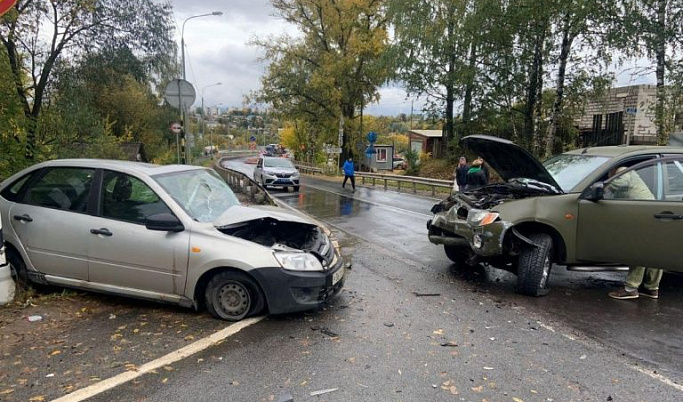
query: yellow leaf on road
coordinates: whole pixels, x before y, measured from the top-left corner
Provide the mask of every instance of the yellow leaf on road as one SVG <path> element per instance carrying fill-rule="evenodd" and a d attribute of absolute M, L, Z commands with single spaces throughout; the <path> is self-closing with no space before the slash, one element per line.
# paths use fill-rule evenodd
<path fill-rule="evenodd" d="M 32 402 L 36 402 L 45 401 L 45 396 L 39 395 L 41 396 L 35 396 L 30 398 L 29 401 Z"/>
<path fill-rule="evenodd" d="M 443 329 L 437 329 L 439 330 L 434 330 L 433 333 L 435 335 L 443 335 L 444 331 Z"/>
<path fill-rule="evenodd" d="M 48 356 L 54 356 L 62 353 L 61 352 L 60 350 L 54 350 L 48 354 L 50 355 Z"/>
<path fill-rule="evenodd" d="M 0 395 L 7 395 L 12 393 L 16 391 L 13 389 L 6 389 L 1 391 L 0 390 Z"/>

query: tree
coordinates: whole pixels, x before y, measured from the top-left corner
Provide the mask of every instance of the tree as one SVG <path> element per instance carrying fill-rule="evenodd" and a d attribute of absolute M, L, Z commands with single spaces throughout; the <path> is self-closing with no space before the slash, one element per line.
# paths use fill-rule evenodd
<path fill-rule="evenodd" d="M 433 111 L 439 109 L 445 117 L 444 147 L 454 138 L 454 106 L 456 100 L 472 79 L 469 60 L 470 52 L 476 53 L 476 43 L 471 32 L 466 31 L 466 18 L 470 9 L 475 6 L 466 0 L 394 0 L 389 2 L 388 15 L 394 29 L 394 41 L 387 58 L 396 72 L 393 78 L 404 83 L 408 92 L 417 96 L 425 95 L 430 103 L 428 107 Z"/>
<path fill-rule="evenodd" d="M 77 59 L 90 52 L 99 50 L 128 48 L 135 57 L 142 60 L 147 77 L 160 77 L 175 64 L 169 49 L 176 49 L 172 36 L 172 19 L 171 8 L 168 3 L 159 4 L 151 0 L 77 0 L 61 1 L 39 0 L 20 0 L 13 9 L 0 19 L 0 39 L 8 56 L 13 81 L 27 121 L 25 159 L 34 159 L 39 120 L 44 103 L 50 96 L 50 82 L 56 66 L 61 58 Z"/>
<path fill-rule="evenodd" d="M 355 142 L 360 136 L 360 123 L 357 118 L 368 103 L 378 99 L 378 87 L 385 79 L 386 73 L 380 61 L 388 39 L 382 0 L 361 0 L 347 1 L 325 0 L 273 0 L 273 4 L 280 16 L 300 29 L 304 36 L 297 39 L 286 37 L 259 39 L 252 42 L 266 50 L 265 58 L 271 62 L 262 81 L 262 87 L 258 95 L 258 101 L 272 104 L 274 109 L 286 120 L 306 122 L 309 127 L 317 127 L 318 131 L 309 133 L 307 146 L 329 142 L 335 143 L 340 120 L 344 120 L 343 151 L 345 156 L 352 152 Z"/>
<path fill-rule="evenodd" d="M 655 112 L 655 121 L 657 128 L 657 138 L 659 145 L 667 144 L 671 126 L 671 120 L 667 118 L 666 108 L 668 96 L 666 86 L 667 74 L 678 75 L 681 67 L 681 58 L 674 59 L 682 44 L 681 37 L 683 37 L 683 0 L 624 0 L 623 27 L 623 37 L 628 39 L 621 42 L 621 49 L 627 54 L 633 56 L 645 56 L 653 60 L 655 72 L 657 90 Z M 639 46 L 633 47 L 634 38 Z"/>

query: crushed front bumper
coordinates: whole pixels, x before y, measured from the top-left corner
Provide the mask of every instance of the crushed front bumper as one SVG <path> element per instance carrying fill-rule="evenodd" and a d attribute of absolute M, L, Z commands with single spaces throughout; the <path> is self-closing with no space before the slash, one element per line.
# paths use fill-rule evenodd
<path fill-rule="evenodd" d="M 324 302 L 336 296 L 344 286 L 346 275 L 343 258 L 338 257 L 336 263 L 325 272 L 313 272 L 293 271 L 275 267 L 263 268 L 250 271 L 261 285 L 265 295 L 269 312 L 273 314 L 289 313 L 314 309 Z"/>
<path fill-rule="evenodd" d="M 467 220 L 459 218 L 456 214 L 453 207 L 453 209 L 435 214 L 432 220 L 428 221 L 427 225 L 428 231 L 428 236 L 431 243 L 453 246 L 469 246 L 475 254 L 484 257 L 496 257 L 504 254 L 504 239 L 507 232 L 513 225 L 508 222 L 499 220 L 485 226 L 479 226 L 473 227 L 468 224 Z"/>

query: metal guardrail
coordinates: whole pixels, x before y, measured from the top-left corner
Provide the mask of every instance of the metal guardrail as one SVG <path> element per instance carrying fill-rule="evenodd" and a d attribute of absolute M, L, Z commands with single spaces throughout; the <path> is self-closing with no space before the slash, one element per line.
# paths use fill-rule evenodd
<path fill-rule="evenodd" d="M 412 176 L 397 175 L 363 172 L 357 172 L 354 174 L 362 179 L 361 184 L 365 184 L 367 180 L 372 182 L 372 186 L 375 186 L 378 180 L 382 182 L 385 190 L 387 190 L 389 182 L 397 182 L 398 191 L 401 191 L 402 183 L 412 187 L 412 193 L 417 193 L 417 186 L 421 185 L 429 187 L 431 190 L 431 195 L 435 196 L 436 192 L 436 188 L 442 188 L 453 189 L 453 181 L 420 177 Z"/>
<path fill-rule="evenodd" d="M 309 173 L 316 174 L 314 173 L 323 174 L 324 172 L 323 168 L 316 166 L 312 163 L 305 162 L 301 162 L 293 161 L 293 162 L 295 166 L 300 172 L 305 173 Z"/>

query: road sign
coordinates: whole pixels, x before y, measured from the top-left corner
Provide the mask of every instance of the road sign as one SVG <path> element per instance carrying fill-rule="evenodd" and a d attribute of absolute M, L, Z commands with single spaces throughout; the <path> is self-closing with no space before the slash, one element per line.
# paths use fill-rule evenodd
<path fill-rule="evenodd" d="M 0 16 L 1 16 L 7 12 L 16 4 L 17 0 L 0 0 Z"/>
<path fill-rule="evenodd" d="M 365 151 L 365 154 L 369 157 L 372 155 L 377 153 L 377 150 L 371 145 L 367 147 Z"/>
<path fill-rule="evenodd" d="M 251 142 L 255 142 L 256 141 L 256 137 L 255 136 L 251 136 L 250 139 Z"/>
<path fill-rule="evenodd" d="M 194 102 L 196 98 L 196 93 L 194 87 L 188 81 L 181 79 L 174 79 L 167 85 L 164 97 L 167 103 L 169 103 L 172 107 L 183 110 L 188 110 Z"/>
<path fill-rule="evenodd" d="M 170 125 L 169 129 L 175 134 L 180 134 L 182 130 L 182 127 L 180 123 L 178 122 L 174 122 Z"/>
<path fill-rule="evenodd" d="M 637 108 L 635 107 L 626 107 L 625 109 L 625 113 L 628 114 L 637 114 Z"/>
<path fill-rule="evenodd" d="M 339 147 L 327 147 L 322 149 L 324 153 L 333 154 L 340 154 L 342 151 L 343 150 Z"/>
<path fill-rule="evenodd" d="M 373 131 L 372 131 L 367 134 L 367 139 L 371 144 L 376 142 L 377 138 L 377 133 L 376 133 Z"/>

